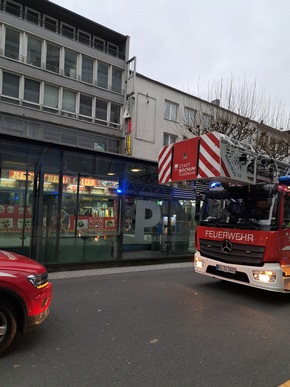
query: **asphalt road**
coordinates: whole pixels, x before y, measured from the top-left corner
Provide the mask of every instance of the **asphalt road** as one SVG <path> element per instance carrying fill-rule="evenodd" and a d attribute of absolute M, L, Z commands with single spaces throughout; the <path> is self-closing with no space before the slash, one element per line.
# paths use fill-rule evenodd
<path fill-rule="evenodd" d="M 87 386 L 110 387 L 167 387 L 171 386 L 232 387 L 275 387 L 290 379 L 290 295 L 266 292 L 201 276 L 193 272 L 191 265 L 179 266 L 171 267 L 137 268 L 132 272 L 103 270 L 97 275 L 52 279 L 54 294 L 51 313 L 45 323 L 37 330 L 18 337 L 6 355 L 0 359 L 0 386 L 43 387 Z"/>

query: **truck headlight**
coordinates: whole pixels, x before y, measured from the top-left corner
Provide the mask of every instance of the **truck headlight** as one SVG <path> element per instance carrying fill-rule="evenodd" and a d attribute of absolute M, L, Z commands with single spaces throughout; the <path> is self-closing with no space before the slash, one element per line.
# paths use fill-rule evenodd
<path fill-rule="evenodd" d="M 255 280 L 266 283 L 272 283 L 276 282 L 276 273 L 272 271 L 253 271 L 253 276 Z"/>
<path fill-rule="evenodd" d="M 48 274 L 46 273 L 42 273 L 44 274 L 33 274 L 28 276 L 27 278 L 32 285 L 39 289 L 46 286 L 48 282 Z"/>
<path fill-rule="evenodd" d="M 196 262 L 194 262 L 196 267 L 199 268 L 203 268 L 204 266 L 204 260 L 200 259 L 200 258 L 195 256 L 194 261 Z"/>

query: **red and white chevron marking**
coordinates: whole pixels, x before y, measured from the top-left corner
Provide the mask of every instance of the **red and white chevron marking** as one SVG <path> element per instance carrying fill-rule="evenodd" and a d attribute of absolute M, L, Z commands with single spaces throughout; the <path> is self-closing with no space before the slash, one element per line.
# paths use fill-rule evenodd
<path fill-rule="evenodd" d="M 172 150 L 173 144 L 172 144 L 165 146 L 160 152 L 158 158 L 158 180 L 159 184 L 164 184 L 170 182 L 171 180 L 170 176 L 171 172 L 172 154 Z"/>
<path fill-rule="evenodd" d="M 216 177 L 223 176 L 229 177 L 230 175 L 221 157 L 220 140 L 220 135 L 217 133 L 210 133 L 201 136 L 200 141 L 199 157 L 198 166 L 198 177 L 203 179 L 212 178 Z"/>

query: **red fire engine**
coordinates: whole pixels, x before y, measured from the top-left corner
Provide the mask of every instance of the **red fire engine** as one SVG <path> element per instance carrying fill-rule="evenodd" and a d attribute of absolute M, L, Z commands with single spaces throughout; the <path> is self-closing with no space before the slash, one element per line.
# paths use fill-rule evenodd
<path fill-rule="evenodd" d="M 290 292 L 290 165 L 259 153 L 250 145 L 236 141 L 216 132 L 206 134 L 166 146 L 160 151 L 158 163 L 159 183 L 172 185 L 185 180 L 192 181 L 193 189 L 198 181 L 207 183 L 203 192 L 197 192 L 196 209 L 196 219 L 198 223 L 195 234 L 196 251 L 194 257 L 195 272 L 205 275 L 263 289 L 279 292 Z"/>

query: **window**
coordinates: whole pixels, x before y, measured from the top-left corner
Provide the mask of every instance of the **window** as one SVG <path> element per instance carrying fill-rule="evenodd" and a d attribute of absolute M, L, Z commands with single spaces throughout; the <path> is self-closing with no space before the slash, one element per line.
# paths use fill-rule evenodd
<path fill-rule="evenodd" d="M 25 79 L 24 90 L 24 100 L 28 101 L 39 104 L 40 86 L 40 82 L 28 79 Z"/>
<path fill-rule="evenodd" d="M 46 69 L 55 72 L 59 73 L 59 65 L 60 49 L 59 47 L 51 45 L 52 44 L 47 44 L 46 63 Z"/>
<path fill-rule="evenodd" d="M 94 38 L 93 40 L 94 44 L 94 48 L 98 49 L 99 50 L 104 51 L 105 49 L 105 41 L 99 38 L 95 37 Z"/>
<path fill-rule="evenodd" d="M 207 114 L 203 114 L 202 117 L 202 125 L 203 129 L 207 129 L 211 127 L 212 123 L 212 118 L 213 118 L 212 116 Z"/>
<path fill-rule="evenodd" d="M 29 36 L 28 38 L 27 53 L 27 63 L 39 67 L 41 66 L 41 55 L 42 41 L 39 40 Z"/>
<path fill-rule="evenodd" d="M 72 78 L 76 78 L 77 60 L 77 54 L 71 51 L 67 50 L 65 50 L 65 58 L 64 71 L 65 75 L 70 77 Z"/>
<path fill-rule="evenodd" d="M 63 97 L 62 106 L 62 110 L 69 112 L 75 113 L 76 109 L 76 93 L 68 90 L 63 90 Z"/>
<path fill-rule="evenodd" d="M 80 109 L 79 113 L 82 115 L 88 116 L 91 117 L 92 115 L 92 97 L 91 97 L 84 95 L 81 94 L 80 97 Z"/>
<path fill-rule="evenodd" d="M 11 58 L 19 60 L 19 53 L 20 37 L 20 33 L 17 31 L 7 28 L 6 29 L 5 49 L 5 56 Z"/>
<path fill-rule="evenodd" d="M 93 74 L 94 60 L 88 57 L 83 56 L 82 59 L 82 81 L 85 82 L 92 84 L 93 82 Z"/>
<path fill-rule="evenodd" d="M 74 39 L 75 35 L 75 29 L 74 27 L 64 23 L 61 23 L 61 34 L 64 36 L 68 37 L 72 39 Z"/>
<path fill-rule="evenodd" d="M 107 89 L 108 87 L 108 73 L 109 65 L 105 63 L 101 62 L 98 62 L 98 66 L 97 81 L 97 85 L 99 86 Z"/>
<path fill-rule="evenodd" d="M 167 101 L 165 101 L 165 109 L 164 118 L 173 121 L 177 121 L 177 107 L 178 105 L 174 103 Z"/>
<path fill-rule="evenodd" d="M 26 8 L 25 12 L 26 18 L 26 20 L 30 22 L 38 25 L 40 20 L 40 13 L 36 11 L 29 8 Z"/>
<path fill-rule="evenodd" d="M 112 70 L 112 90 L 116 92 L 121 93 L 122 91 L 122 70 L 119 69 L 115 67 L 113 67 Z"/>
<path fill-rule="evenodd" d="M 96 110 L 95 114 L 96 120 L 107 121 L 107 101 L 97 99 L 96 102 Z"/>
<path fill-rule="evenodd" d="M 45 85 L 44 90 L 44 105 L 50 108 L 54 109 L 58 109 L 58 96 L 59 92 L 58 88 L 50 85 Z"/>
<path fill-rule="evenodd" d="M 108 43 L 108 52 L 109 54 L 117 57 L 118 55 L 118 46 L 115 45 L 111 43 Z"/>
<path fill-rule="evenodd" d="M 185 125 L 186 125 L 190 127 L 194 127 L 195 123 L 195 119 L 196 111 L 190 108 L 186 107 L 184 109 L 184 119 Z"/>
<path fill-rule="evenodd" d="M 20 17 L 21 15 L 22 10 L 22 6 L 21 5 L 11 1 L 8 1 L 6 0 L 6 12 L 14 15 Z"/>
<path fill-rule="evenodd" d="M 163 139 L 163 145 L 166 146 L 164 145 L 169 145 L 175 143 L 177 139 L 177 136 L 171 134 L 165 133 L 164 132 Z"/>
<path fill-rule="evenodd" d="M 57 20 L 47 16 L 44 16 L 44 28 L 45 28 L 54 32 L 57 32 L 58 28 L 58 22 Z"/>
<path fill-rule="evenodd" d="M 90 46 L 91 39 L 91 35 L 85 32 L 79 30 L 78 33 L 78 41 L 83 44 Z"/>
<path fill-rule="evenodd" d="M 120 112 L 121 110 L 120 105 L 119 105 L 112 103 L 111 104 L 110 122 L 110 123 L 114 125 L 111 126 L 115 127 L 120 125 Z"/>
<path fill-rule="evenodd" d="M 284 210 L 284 223 L 287 228 L 289 228 L 290 226 L 290 197 L 288 194 L 286 197 L 285 195 Z"/>
<path fill-rule="evenodd" d="M 19 81 L 20 77 L 19 76 L 3 72 L 3 80 L 2 93 L 3 95 L 15 98 L 19 98 Z"/>

